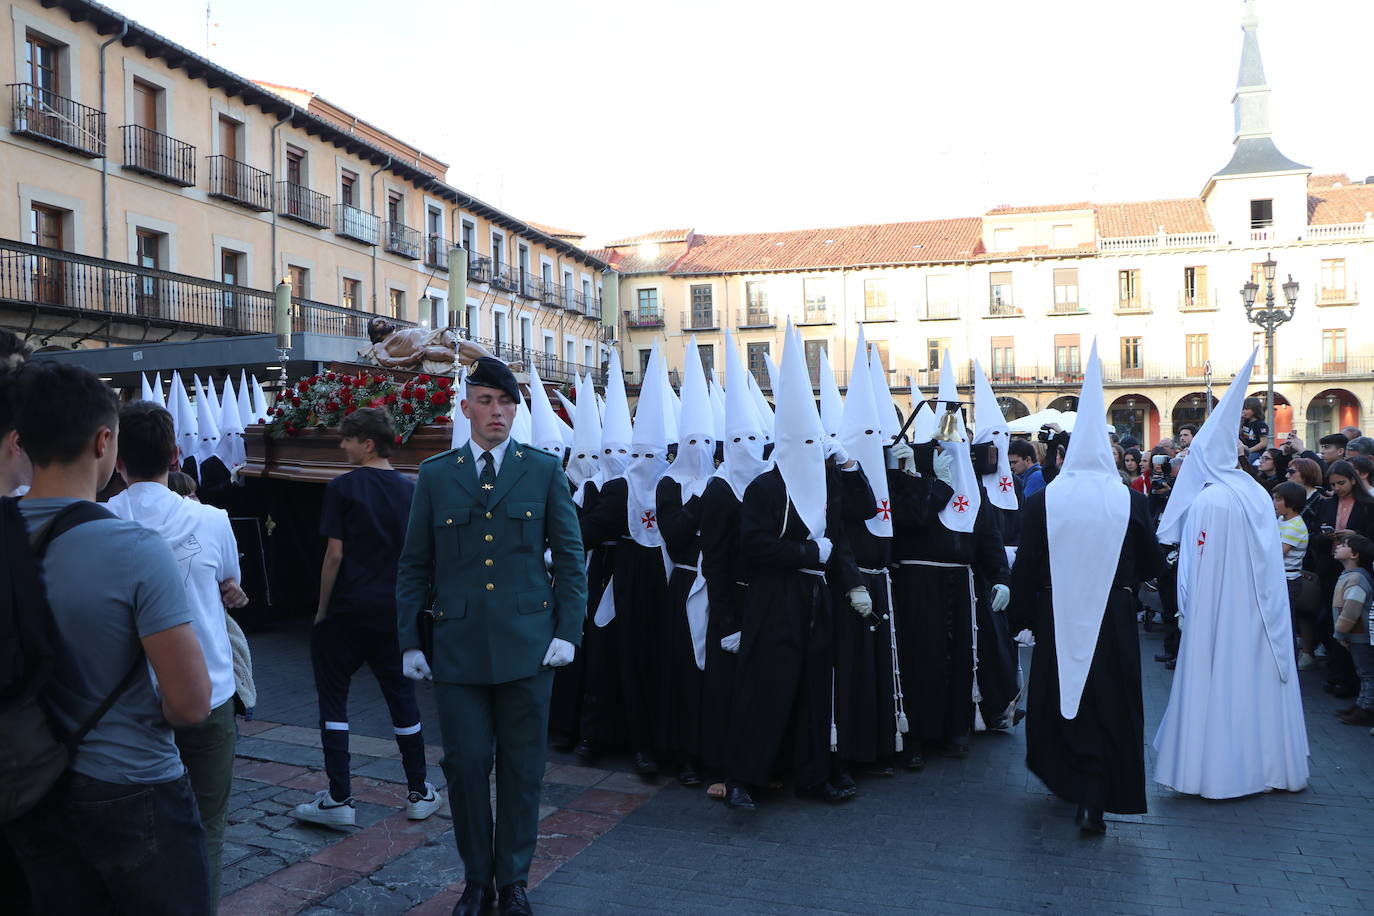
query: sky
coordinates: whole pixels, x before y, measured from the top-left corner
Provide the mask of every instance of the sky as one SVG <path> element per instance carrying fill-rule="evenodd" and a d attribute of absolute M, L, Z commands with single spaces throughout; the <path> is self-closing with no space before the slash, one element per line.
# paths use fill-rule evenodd
<path fill-rule="evenodd" d="M 1194 197 L 1231 156 L 1232 100 L 1241 49 L 1243 0 L 824 0 L 574 0 L 211 0 L 208 33 L 205 0 L 105 0 L 109 6 L 243 76 L 306 88 L 449 163 L 448 183 L 524 219 L 585 232 L 591 243 L 659 228 L 694 227 L 700 234 L 764 231 L 979 215 L 994 205 Z M 1374 118 L 1369 118 L 1368 36 L 1374 28 L 1371 0 L 1262 0 L 1256 4 L 1276 142 L 1286 155 L 1319 171 L 1374 176 Z"/>

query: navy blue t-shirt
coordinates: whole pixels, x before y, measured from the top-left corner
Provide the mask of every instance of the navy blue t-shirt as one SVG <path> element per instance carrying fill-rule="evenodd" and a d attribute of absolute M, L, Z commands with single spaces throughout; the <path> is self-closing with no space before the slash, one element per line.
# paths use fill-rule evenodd
<path fill-rule="evenodd" d="M 395 594 L 398 560 L 402 550 L 415 484 L 396 470 L 360 467 L 331 481 L 326 488 L 320 526 L 322 536 L 341 540 L 344 553 L 328 608 L 328 614 L 352 614 L 358 621 L 371 626 L 392 628 L 396 626 Z"/>

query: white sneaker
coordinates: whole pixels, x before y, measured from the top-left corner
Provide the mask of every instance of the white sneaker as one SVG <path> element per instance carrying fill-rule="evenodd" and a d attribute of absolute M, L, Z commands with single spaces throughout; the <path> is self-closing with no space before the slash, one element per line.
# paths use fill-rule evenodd
<path fill-rule="evenodd" d="M 1297 669 L 1301 671 L 1309 670 L 1316 667 L 1316 661 L 1313 655 L 1303 651 L 1299 656 L 1297 662 Z"/>
<path fill-rule="evenodd" d="M 299 820 L 334 827 L 348 827 L 355 826 L 355 801 L 351 796 L 343 801 L 333 800 L 328 789 L 318 791 L 313 801 L 297 805 L 292 812 L 293 816 Z"/>
<path fill-rule="evenodd" d="M 422 797 L 421 793 L 412 791 L 407 795 L 406 814 L 407 818 L 414 820 L 422 820 L 427 818 L 441 807 L 442 798 L 441 793 L 431 784 L 426 781 L 425 786 L 426 792 Z"/>

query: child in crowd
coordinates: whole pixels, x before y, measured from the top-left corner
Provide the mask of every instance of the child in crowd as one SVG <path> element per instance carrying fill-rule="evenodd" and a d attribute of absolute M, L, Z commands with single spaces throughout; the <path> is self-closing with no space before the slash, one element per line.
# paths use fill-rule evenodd
<path fill-rule="evenodd" d="M 1371 566 L 1374 562 L 1374 542 L 1360 535 L 1351 534 L 1337 544 L 1332 554 L 1344 569 L 1334 589 L 1333 603 L 1334 631 L 1340 643 L 1350 651 L 1360 683 L 1359 695 L 1355 704 L 1337 714 L 1343 723 L 1360 726 L 1374 726 L 1374 647 L 1370 643 L 1371 630 L 1374 626 L 1374 577 L 1371 573 Z"/>
<path fill-rule="evenodd" d="M 1306 492 L 1300 484 L 1289 481 L 1280 484 L 1272 490 L 1272 499 L 1277 518 L 1283 557 L 1285 577 L 1287 581 L 1291 608 L 1302 583 L 1302 565 L 1308 548 L 1309 536 L 1307 526 L 1300 514 L 1306 503 Z M 1313 645 L 1304 641 L 1297 663 L 1298 670 L 1308 670 L 1315 666 L 1315 660 L 1311 652 Z"/>

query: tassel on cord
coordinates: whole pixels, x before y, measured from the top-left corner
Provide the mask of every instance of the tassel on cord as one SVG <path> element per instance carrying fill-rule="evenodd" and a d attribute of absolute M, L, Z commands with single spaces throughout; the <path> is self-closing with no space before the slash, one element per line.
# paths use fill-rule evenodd
<path fill-rule="evenodd" d="M 904 696 L 901 683 L 900 659 L 896 633 L 896 617 L 890 571 L 885 569 L 882 574 L 886 588 L 888 603 L 888 614 L 893 674 L 893 690 L 895 725 L 894 748 L 899 753 L 905 749 L 903 735 L 909 731 L 909 725 L 904 709 Z"/>
<path fill-rule="evenodd" d="M 832 665 L 832 689 L 831 706 L 830 729 L 830 751 L 834 752 L 838 750 L 838 733 L 835 715 L 835 680 L 834 669 Z"/>
<path fill-rule="evenodd" d="M 972 661 L 973 666 L 972 689 L 972 698 L 974 709 L 974 728 L 975 732 L 987 731 L 987 727 L 981 714 L 980 706 L 982 699 L 978 681 L 979 660 L 978 656 L 977 635 L 979 630 L 976 617 L 977 603 L 974 575 L 970 565 L 968 572 L 971 624 Z"/>

